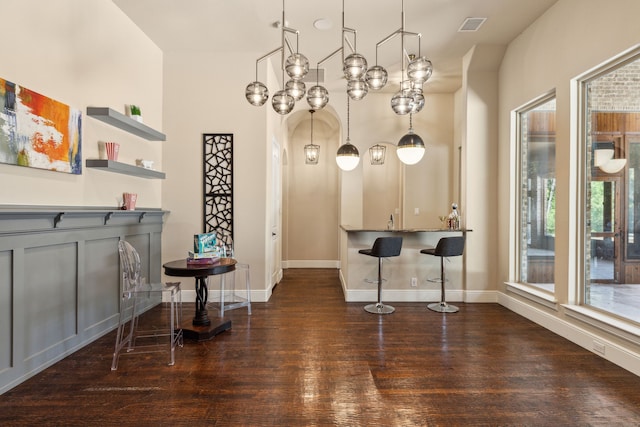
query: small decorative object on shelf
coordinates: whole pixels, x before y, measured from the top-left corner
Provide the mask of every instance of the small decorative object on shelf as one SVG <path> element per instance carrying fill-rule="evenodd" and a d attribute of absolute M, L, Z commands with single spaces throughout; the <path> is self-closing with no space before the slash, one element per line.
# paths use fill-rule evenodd
<path fill-rule="evenodd" d="M 142 115 L 141 114 L 141 110 L 139 106 L 131 104 L 129 108 L 130 117 L 135 120 L 141 123 L 143 123 Z"/>
<path fill-rule="evenodd" d="M 104 145 L 107 159 L 110 160 L 117 161 L 118 159 L 119 150 L 120 144 L 119 144 L 115 142 L 105 142 Z"/>
<path fill-rule="evenodd" d="M 146 169 L 153 169 L 153 164 L 155 163 L 151 160 L 140 159 L 136 159 L 136 165 L 140 167 L 142 167 Z"/>
<path fill-rule="evenodd" d="M 123 203 L 122 210 L 135 210 L 136 200 L 137 202 L 137 194 L 135 193 L 123 193 Z"/>
<path fill-rule="evenodd" d="M 447 222 L 447 228 L 452 230 L 456 230 L 460 229 L 460 217 L 459 213 L 457 209 L 457 204 L 453 202 L 452 206 L 452 210 L 448 217 Z"/>

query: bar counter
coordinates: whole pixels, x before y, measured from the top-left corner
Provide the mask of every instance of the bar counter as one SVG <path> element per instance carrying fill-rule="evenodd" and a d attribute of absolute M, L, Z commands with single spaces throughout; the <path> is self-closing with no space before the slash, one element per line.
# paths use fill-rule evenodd
<path fill-rule="evenodd" d="M 419 250 L 431 247 L 435 247 L 440 238 L 457 235 L 466 235 L 473 230 L 465 229 L 452 230 L 448 229 L 365 229 L 352 227 L 348 225 L 340 225 L 340 278 L 346 302 L 375 302 L 377 298 L 377 262 L 376 258 L 360 254 L 358 250 L 370 248 L 377 237 L 398 236 L 404 238 L 400 256 L 383 259 L 382 275 L 383 273 L 382 302 L 433 302 L 440 300 L 440 283 L 427 281 L 431 278 L 440 278 L 440 262 L 439 257 L 421 254 Z M 464 301 L 465 279 L 465 267 L 464 256 L 449 258 L 445 266 L 447 270 L 447 282 L 446 286 L 447 302 Z M 416 286 L 412 286 L 412 281 L 415 277 Z"/>

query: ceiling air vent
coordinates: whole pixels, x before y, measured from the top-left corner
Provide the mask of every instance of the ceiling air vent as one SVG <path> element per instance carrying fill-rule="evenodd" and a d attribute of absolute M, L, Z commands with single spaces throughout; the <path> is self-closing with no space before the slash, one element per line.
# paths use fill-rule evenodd
<path fill-rule="evenodd" d="M 458 32 L 474 32 L 478 30 L 486 20 L 488 18 L 483 18 L 475 17 L 473 18 L 466 18 L 458 30 Z"/>
<path fill-rule="evenodd" d="M 324 69 L 318 69 L 310 68 L 308 72 L 301 81 L 309 83 L 314 83 L 314 85 L 317 81 L 319 83 L 324 82 Z"/>

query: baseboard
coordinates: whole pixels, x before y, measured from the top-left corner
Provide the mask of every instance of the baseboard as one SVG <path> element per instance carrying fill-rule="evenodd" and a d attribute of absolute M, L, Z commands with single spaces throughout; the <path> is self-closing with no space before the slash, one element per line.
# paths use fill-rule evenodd
<path fill-rule="evenodd" d="M 282 261 L 282 269 L 293 268 L 322 268 L 339 269 L 339 260 L 289 260 L 287 261 Z"/>
<path fill-rule="evenodd" d="M 640 377 L 640 354 L 636 351 L 609 340 L 605 335 L 596 334 L 583 328 L 578 325 L 558 317 L 551 313 L 546 312 L 527 303 L 503 293 L 498 292 L 498 303 L 512 311 L 534 322 L 552 332 L 621 367 Z M 607 350 L 603 354 L 594 350 L 595 341 Z"/>
<path fill-rule="evenodd" d="M 272 290 L 270 287 L 270 289 L 256 290 L 251 290 L 251 302 L 267 302 L 271 296 Z M 196 294 L 195 290 L 181 290 L 183 303 L 195 303 L 196 299 Z M 219 289 L 213 289 L 208 291 L 213 294 L 211 300 L 213 302 L 219 301 L 219 298 L 217 294 L 219 294 Z M 246 293 L 243 289 L 243 291 L 237 291 L 237 293 L 241 298 L 246 298 Z"/>

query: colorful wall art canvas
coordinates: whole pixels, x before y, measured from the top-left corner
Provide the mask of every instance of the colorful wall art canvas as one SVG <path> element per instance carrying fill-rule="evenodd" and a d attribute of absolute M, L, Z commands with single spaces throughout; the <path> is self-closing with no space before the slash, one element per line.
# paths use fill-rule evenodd
<path fill-rule="evenodd" d="M 28 89 L 0 78 L 0 162 L 4 163 L 76 174 L 82 174 L 81 145 L 81 126 L 82 116 L 80 111 Z"/>

